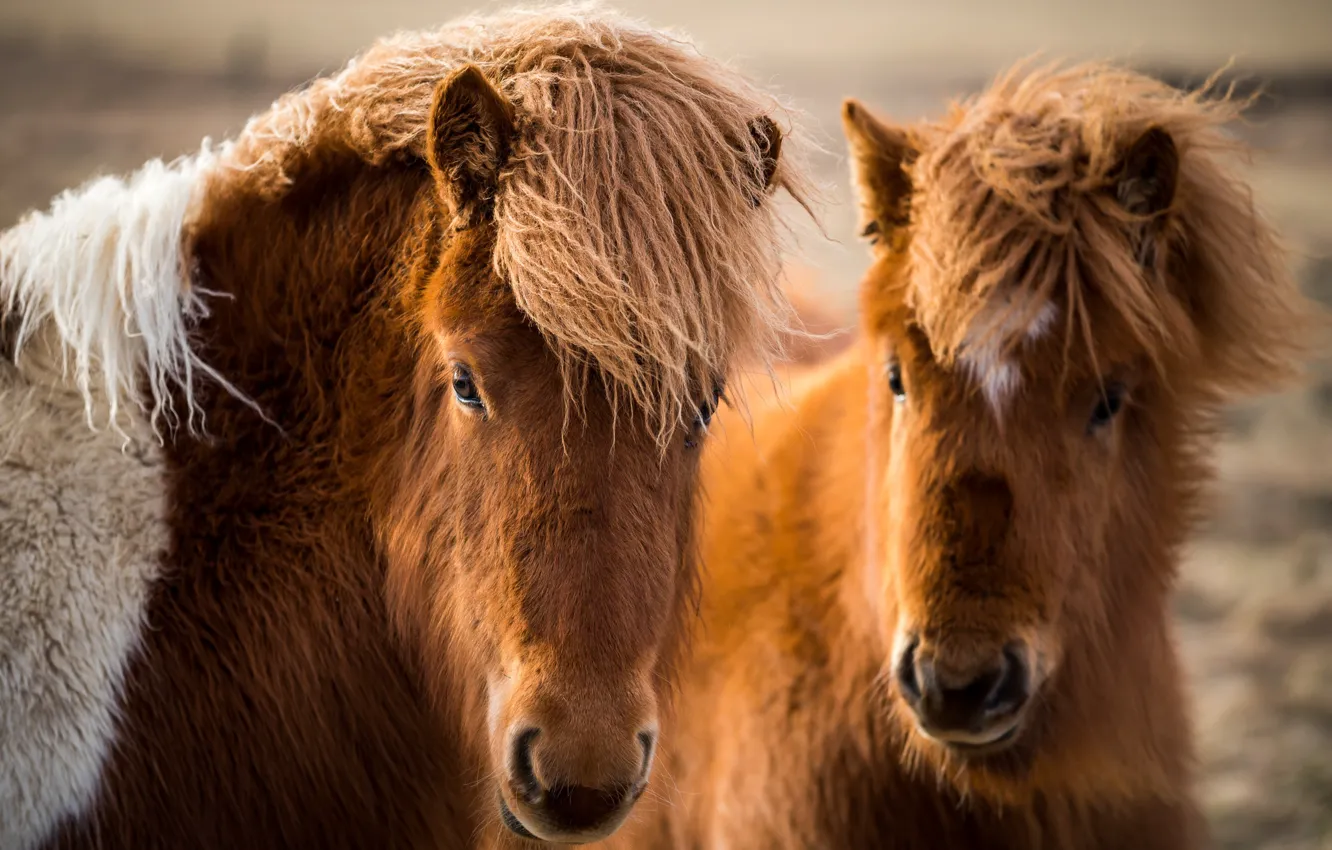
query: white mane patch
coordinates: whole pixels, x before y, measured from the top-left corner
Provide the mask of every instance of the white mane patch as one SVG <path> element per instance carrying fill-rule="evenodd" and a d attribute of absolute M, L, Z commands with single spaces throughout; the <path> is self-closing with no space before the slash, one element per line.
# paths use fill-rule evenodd
<path fill-rule="evenodd" d="M 973 323 L 959 352 L 959 361 L 972 379 L 978 383 L 992 409 L 999 413 L 1004 403 L 1021 387 L 1021 370 L 1009 356 L 1015 336 L 1020 335 L 1024 341 L 1034 341 L 1045 335 L 1053 325 L 1058 315 L 1058 309 L 1051 303 L 1046 302 L 1024 326 L 1020 325 L 1023 311 L 1003 301 L 993 304 L 980 314 Z"/>
<path fill-rule="evenodd" d="M 88 424 L 92 425 L 96 397 L 113 424 L 122 405 L 130 404 L 148 412 L 155 431 L 164 413 L 173 426 L 178 420 L 170 402 L 169 384 L 179 384 L 188 398 L 188 423 L 194 427 L 193 382 L 197 373 L 205 373 L 235 392 L 190 349 L 189 328 L 206 310 L 202 292 L 190 289 L 182 252 L 182 231 L 201 177 L 218 158 L 206 144 L 200 153 L 167 164 L 155 159 L 127 178 L 104 177 L 56 197 L 48 212 L 31 214 L 0 236 L 0 311 L 19 318 L 16 357 L 21 357 L 25 342 L 46 323 L 53 323 L 65 345 L 62 357 L 63 371 L 83 396 Z M 152 399 L 143 398 L 141 381 L 146 376 Z"/>

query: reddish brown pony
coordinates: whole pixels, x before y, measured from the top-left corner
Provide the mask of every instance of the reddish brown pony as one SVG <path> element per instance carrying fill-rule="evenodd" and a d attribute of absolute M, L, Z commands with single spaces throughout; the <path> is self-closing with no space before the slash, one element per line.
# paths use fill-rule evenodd
<path fill-rule="evenodd" d="M 1092 66 L 1013 73 L 939 122 L 904 130 L 882 123 L 855 101 L 845 103 L 844 120 L 874 262 L 862 285 L 862 337 L 855 348 L 796 382 L 794 408 L 777 403 L 755 411 L 756 440 L 735 421 L 705 459 L 704 624 L 664 763 L 679 790 L 644 828 L 660 847 L 775 848 L 1170 848 L 1197 847 L 1204 835 L 1190 790 L 1190 730 L 1166 608 L 1180 546 L 1197 511 L 1214 413 L 1233 394 L 1272 388 L 1286 373 L 1302 309 L 1275 239 L 1225 158 L 1233 146 L 1221 128 L 1239 109 L 1229 101 L 1182 93 L 1128 71 Z"/>
<path fill-rule="evenodd" d="M 614 832 L 648 783 L 660 720 L 696 592 L 692 541 L 698 446 L 732 363 L 772 352 L 790 312 L 777 286 L 779 221 L 767 194 L 800 183 L 779 151 L 774 102 L 678 40 L 612 17 L 558 11 L 501 15 L 383 41 L 339 74 L 281 99 L 222 149 L 72 193 L 4 235 L 1 282 L 12 327 L 0 380 L 5 434 L 0 565 L 0 657 L 0 843 L 7 847 L 457 847 L 522 843 L 522 836 L 582 842 Z"/>

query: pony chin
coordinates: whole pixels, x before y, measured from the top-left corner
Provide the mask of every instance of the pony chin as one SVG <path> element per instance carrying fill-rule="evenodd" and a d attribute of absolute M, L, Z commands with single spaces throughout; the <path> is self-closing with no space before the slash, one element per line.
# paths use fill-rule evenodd
<path fill-rule="evenodd" d="M 1025 718 L 1016 738 L 1000 751 L 973 755 L 961 752 L 929 736 L 919 728 L 910 710 L 900 700 L 894 699 L 891 710 L 892 720 L 900 729 L 903 740 L 901 762 L 907 772 L 927 782 L 952 786 L 962 798 L 978 798 L 1003 806 L 1027 806 L 1041 790 L 1042 726 L 1035 717 Z"/>

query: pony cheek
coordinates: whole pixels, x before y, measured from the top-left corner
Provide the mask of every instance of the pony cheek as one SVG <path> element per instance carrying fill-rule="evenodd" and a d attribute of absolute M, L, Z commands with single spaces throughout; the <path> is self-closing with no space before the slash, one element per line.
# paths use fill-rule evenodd
<path fill-rule="evenodd" d="M 878 571 L 876 592 L 873 598 L 878 601 L 878 616 L 885 647 L 893 647 L 900 633 L 914 627 L 920 619 L 920 612 L 911 610 L 910 601 L 910 588 L 906 586 L 906 576 L 903 568 L 906 564 L 905 552 L 898 546 L 890 545 L 884 553 Z M 893 540 L 900 540 L 900 536 L 893 536 Z"/>
<path fill-rule="evenodd" d="M 1044 535 L 1024 547 L 1023 559 L 1032 567 L 1032 580 L 1040 588 L 1040 603 L 1035 609 L 1032 625 L 1026 637 L 1034 650 L 1038 679 L 1050 679 L 1064 655 L 1063 636 L 1077 633 L 1091 623 L 1103 622 L 1106 615 L 1105 605 L 1106 567 L 1102 553 L 1107 524 L 1102 506 L 1075 498 L 1071 493 L 1064 501 L 1062 513 L 1053 503 L 1045 513 L 1051 520 L 1039 527 L 1029 521 L 1024 526 L 1046 528 Z M 1055 532 L 1055 527 L 1063 529 L 1063 533 Z"/>
<path fill-rule="evenodd" d="M 1027 637 L 1033 655 L 1032 686 L 1033 690 L 1038 690 L 1054 677 L 1061 665 L 1064 654 L 1063 642 L 1058 638 L 1058 631 L 1052 624 L 1030 630 Z"/>
<path fill-rule="evenodd" d="M 896 637 L 905 627 L 903 602 L 906 589 L 903 585 L 907 560 L 904 543 L 905 537 L 903 523 L 907 521 L 901 508 L 906 502 L 907 494 L 903 492 L 889 493 L 890 487 L 884 485 L 880 490 L 880 506 L 877 511 L 880 521 L 869 523 L 864 554 L 866 565 L 864 571 L 865 597 L 872 606 L 871 613 L 878 625 L 883 647 L 894 648 Z M 887 481 L 896 480 L 890 471 Z"/>
<path fill-rule="evenodd" d="M 902 617 L 898 583 L 893 577 L 895 572 L 891 566 L 881 563 L 869 571 L 870 582 L 872 586 L 867 597 L 875 607 L 873 613 L 879 628 L 880 638 L 884 647 L 889 649 L 890 655 L 895 649 L 900 635 L 907 626 Z"/>
<path fill-rule="evenodd" d="M 510 697 L 512 693 L 514 681 L 513 677 L 506 672 L 497 671 L 490 674 L 487 679 L 487 714 L 488 728 L 492 741 L 497 740 L 501 732 L 507 725 L 505 718 Z"/>

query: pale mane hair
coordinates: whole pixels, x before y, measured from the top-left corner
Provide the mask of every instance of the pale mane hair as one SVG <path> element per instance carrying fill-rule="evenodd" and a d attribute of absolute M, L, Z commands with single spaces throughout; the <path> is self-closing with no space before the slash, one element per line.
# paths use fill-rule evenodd
<path fill-rule="evenodd" d="M 240 394 L 190 347 L 190 329 L 208 313 L 207 292 L 189 285 L 181 231 L 195 204 L 200 176 L 215 166 L 217 155 L 206 140 L 200 152 L 168 164 L 154 159 L 126 178 L 103 176 L 56 197 L 47 211 L 30 213 L 0 236 L 0 314 L 11 333 L 0 333 L 1 356 L 21 362 L 30 344 L 38 340 L 58 341 L 57 350 L 35 352 L 39 356 L 55 356 L 67 381 L 83 396 L 89 427 L 95 427 L 103 413 L 108 425 L 124 434 L 122 415 L 144 414 L 157 434 L 164 422 L 173 428 L 182 422 L 172 403 L 172 385 L 181 387 L 187 409 L 183 418 L 193 432 L 203 425 L 194 396 L 196 378 L 205 375 L 240 398 Z"/>
<path fill-rule="evenodd" d="M 1187 363 L 1206 386 L 1220 392 L 1261 387 L 1288 371 L 1302 316 L 1309 314 L 1291 277 L 1287 257 L 1270 224 L 1257 212 L 1248 186 L 1234 171 L 1235 158 L 1246 151 L 1225 129 L 1248 104 L 1208 85 L 1187 93 L 1138 73 L 1104 64 L 1032 68 L 1024 63 L 999 78 L 987 92 L 955 105 L 945 120 L 916 129 L 920 155 L 907 169 L 913 184 L 910 300 L 937 354 L 947 362 L 994 329 L 1010 337 L 1001 344 L 1013 349 L 1057 307 L 1066 335 L 1066 356 L 1096 356 L 1089 300 L 1115 312 L 1159 367 Z M 1179 172 L 1172 206 L 1153 220 L 1131 214 L 1116 195 L 1117 169 L 1127 148 L 1153 128 L 1167 132 L 1178 150 Z"/>
<path fill-rule="evenodd" d="M 664 440 L 728 366 L 740 360 L 770 362 L 793 320 L 779 283 L 785 227 L 780 204 L 762 200 L 764 151 L 749 127 L 756 118 L 790 116 L 784 106 L 723 65 L 698 54 L 688 42 L 587 5 L 513 11 L 462 20 L 436 31 L 399 34 L 379 42 L 339 73 L 279 99 L 271 110 L 251 120 L 224 159 L 233 171 L 220 179 L 252 181 L 275 196 L 297 179 L 311 151 L 344 150 L 371 164 L 424 157 L 432 94 L 438 82 L 463 63 L 474 63 L 516 108 L 518 136 L 494 197 L 495 269 L 511 286 L 517 304 L 549 340 L 571 377 L 594 364 L 616 392 L 625 392 L 650 415 Z M 808 192 L 789 127 L 772 185 L 786 190 L 803 206 Z"/>

